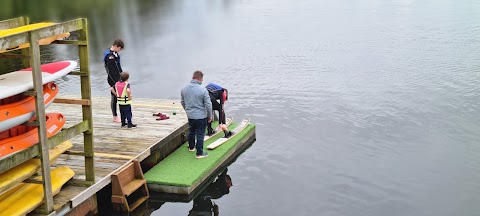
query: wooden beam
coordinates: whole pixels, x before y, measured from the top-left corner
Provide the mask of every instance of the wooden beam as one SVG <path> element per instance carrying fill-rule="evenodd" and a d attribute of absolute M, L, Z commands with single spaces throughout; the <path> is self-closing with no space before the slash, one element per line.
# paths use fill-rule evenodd
<path fill-rule="evenodd" d="M 34 96 L 38 93 L 34 90 L 29 90 L 22 93 L 22 94 L 26 96 Z"/>
<path fill-rule="evenodd" d="M 22 59 L 29 59 L 31 56 L 30 55 L 16 54 L 0 53 L 0 58 L 7 58 Z"/>
<path fill-rule="evenodd" d="M 42 28 L 37 29 L 25 32 L 18 33 L 3 37 L 0 37 L 0 50 L 9 49 L 7 48 L 18 46 L 22 44 L 29 43 L 28 36 L 30 32 L 37 34 L 39 39 L 43 38 L 47 38 L 68 32 L 78 31 L 83 29 L 83 20 L 85 20 L 81 18 L 74 20 L 65 22 Z"/>
<path fill-rule="evenodd" d="M 46 121 L 43 88 L 42 76 L 40 58 L 39 36 L 38 32 L 28 32 L 28 37 L 30 45 L 30 54 L 32 57 L 30 63 L 32 66 L 32 76 L 33 80 L 34 88 L 37 93 L 35 97 L 36 115 L 37 120 L 39 123 L 38 131 L 39 145 L 38 144 L 40 155 L 42 172 L 45 210 L 46 209 L 48 213 L 52 212 L 54 207 L 53 198 L 51 177 L 50 173 L 49 150 L 47 140 L 47 136 Z"/>
<path fill-rule="evenodd" d="M 38 121 L 30 121 L 32 122 L 28 121 L 30 122 L 26 122 L 21 125 L 28 126 L 33 126 L 38 127 L 39 125 Z"/>
<path fill-rule="evenodd" d="M 81 95 L 82 99 L 86 100 L 91 101 L 91 88 L 90 75 L 89 64 L 88 41 L 88 24 L 86 19 L 81 19 L 82 29 L 79 33 L 78 40 L 81 41 L 85 41 L 85 44 L 79 45 L 79 58 L 80 70 L 86 74 L 80 77 L 81 85 Z M 83 105 L 82 110 L 83 120 L 89 122 L 88 130 L 84 132 L 84 140 L 85 162 L 85 173 L 86 181 L 90 181 L 95 182 L 94 150 L 93 127 L 93 121 L 92 106 Z"/>
<path fill-rule="evenodd" d="M 65 44 L 80 45 L 87 45 L 87 41 L 71 40 L 55 40 L 57 41 L 53 41 L 52 44 Z"/>
<path fill-rule="evenodd" d="M 39 184 L 43 184 L 43 181 L 41 180 L 39 180 L 33 177 L 32 177 L 30 178 L 29 178 L 23 181 L 25 183 L 30 183 Z"/>
<path fill-rule="evenodd" d="M 88 72 L 83 72 L 85 71 L 81 72 L 83 71 L 72 71 L 67 75 L 71 75 L 84 76 L 88 76 Z"/>
<path fill-rule="evenodd" d="M 67 182 L 67 186 L 72 186 L 85 187 L 89 187 L 93 185 L 94 183 L 95 182 L 81 180 L 79 179 L 72 179 Z"/>
<path fill-rule="evenodd" d="M 23 68 L 27 68 L 31 67 L 30 62 L 30 60 L 28 59 L 22 59 L 22 66 Z M 25 56 L 32 57 L 28 54 L 30 54 L 30 47 L 26 47 L 28 48 L 21 49 L 21 54 Z M 22 24 L 27 25 L 31 24 L 30 23 L 30 21 L 29 17 L 23 17 L 24 19 L 24 23 Z"/>
<path fill-rule="evenodd" d="M 90 106 L 91 104 L 90 100 L 84 99 L 75 99 L 59 98 L 55 98 L 53 102 L 54 103 L 71 104 L 77 104 L 79 105 Z"/>
<path fill-rule="evenodd" d="M 26 161 L 39 155 L 39 148 L 37 144 L 33 146 L 16 153 L 6 156 L 0 160 L 0 174 Z M 50 149 L 80 134 L 89 129 L 88 127 L 89 123 L 84 121 L 69 128 L 65 129 L 48 139 L 48 145 Z"/>
<path fill-rule="evenodd" d="M 24 16 L 20 17 L 19 17 L 6 20 L 0 21 L 0 30 L 7 29 L 15 28 L 29 24 L 28 23 L 28 17 L 22 17 Z"/>
<path fill-rule="evenodd" d="M 85 156 L 85 152 L 81 151 L 77 151 L 69 150 L 65 152 L 62 154 L 72 155 L 81 156 Z"/>
<path fill-rule="evenodd" d="M 51 137 L 48 141 L 50 149 L 51 148 L 55 146 L 73 138 L 74 137 L 88 130 L 88 125 L 89 125 L 88 121 L 83 121 L 69 128 L 65 129 Z"/>

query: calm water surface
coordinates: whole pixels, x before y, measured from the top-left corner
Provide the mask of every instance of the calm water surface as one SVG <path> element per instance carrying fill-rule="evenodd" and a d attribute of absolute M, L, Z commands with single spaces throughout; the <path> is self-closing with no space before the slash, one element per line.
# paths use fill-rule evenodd
<path fill-rule="evenodd" d="M 179 99 L 179 91 L 189 80 L 193 71 L 198 69 L 205 72 L 205 83 L 216 82 L 230 89 L 231 99 L 226 105 L 227 114 L 236 118 L 249 117 L 257 124 L 257 141 L 228 170 L 234 184 L 229 193 L 216 201 L 221 215 L 313 215 L 344 216 L 419 215 L 423 216 L 480 215 L 480 116 L 480 77 L 478 70 L 480 63 L 480 0 L 440 0 L 434 1 L 392 0 L 341 1 L 335 0 L 265 0 L 261 1 L 243 0 L 82 1 L 72 2 L 51 0 L 43 2 L 4 0 L 0 15 L 2 19 L 28 14 L 34 22 L 47 20 L 62 21 L 78 17 L 88 17 L 90 30 L 90 59 L 94 94 L 108 96 L 108 88 L 101 58 L 103 52 L 117 36 L 125 40 L 126 48 L 122 53 L 122 65 L 131 75 L 131 83 L 137 97 L 166 98 Z M 77 58 L 77 50 L 67 46 L 50 46 L 43 49 L 45 61 Z M 187 215 L 193 203 L 166 203 L 151 215 Z M 73 93 L 79 90 L 77 82 L 73 80 L 59 84 L 63 92 Z"/>

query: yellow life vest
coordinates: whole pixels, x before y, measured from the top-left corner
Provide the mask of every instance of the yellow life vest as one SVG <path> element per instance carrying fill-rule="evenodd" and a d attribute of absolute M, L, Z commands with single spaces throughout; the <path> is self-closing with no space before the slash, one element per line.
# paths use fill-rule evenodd
<path fill-rule="evenodd" d="M 128 82 L 118 82 L 115 84 L 115 88 L 117 95 L 117 103 L 120 105 L 127 105 L 131 104 L 131 100 L 128 96 L 127 88 L 128 86 Z M 118 93 L 121 92 L 121 94 Z"/>

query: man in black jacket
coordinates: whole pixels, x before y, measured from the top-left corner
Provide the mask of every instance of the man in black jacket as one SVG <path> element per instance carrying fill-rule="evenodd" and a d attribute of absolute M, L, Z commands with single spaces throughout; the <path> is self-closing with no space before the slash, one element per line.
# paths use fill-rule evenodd
<path fill-rule="evenodd" d="M 120 73 L 123 71 L 121 67 L 120 61 L 120 57 L 119 53 L 124 47 L 124 42 L 120 39 L 116 39 L 111 47 L 105 51 L 104 56 L 104 64 L 107 74 L 107 80 L 110 87 L 114 86 L 116 82 L 120 81 Z M 111 93 L 111 108 L 113 116 L 113 122 L 120 122 L 120 118 L 117 114 L 117 99 L 115 95 Z"/>

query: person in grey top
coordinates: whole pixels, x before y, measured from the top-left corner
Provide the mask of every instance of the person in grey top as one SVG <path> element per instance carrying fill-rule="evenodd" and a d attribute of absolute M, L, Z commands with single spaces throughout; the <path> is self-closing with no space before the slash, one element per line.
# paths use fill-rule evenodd
<path fill-rule="evenodd" d="M 203 151 L 204 137 L 207 124 L 212 121 L 212 104 L 207 90 L 201 87 L 203 80 L 203 73 L 200 71 L 195 71 L 192 79 L 190 83 L 185 87 L 181 90 L 181 103 L 187 115 L 189 124 L 189 133 L 188 135 L 189 151 L 195 151 L 196 146 L 196 158 L 200 158 L 207 157 L 208 153 Z"/>

